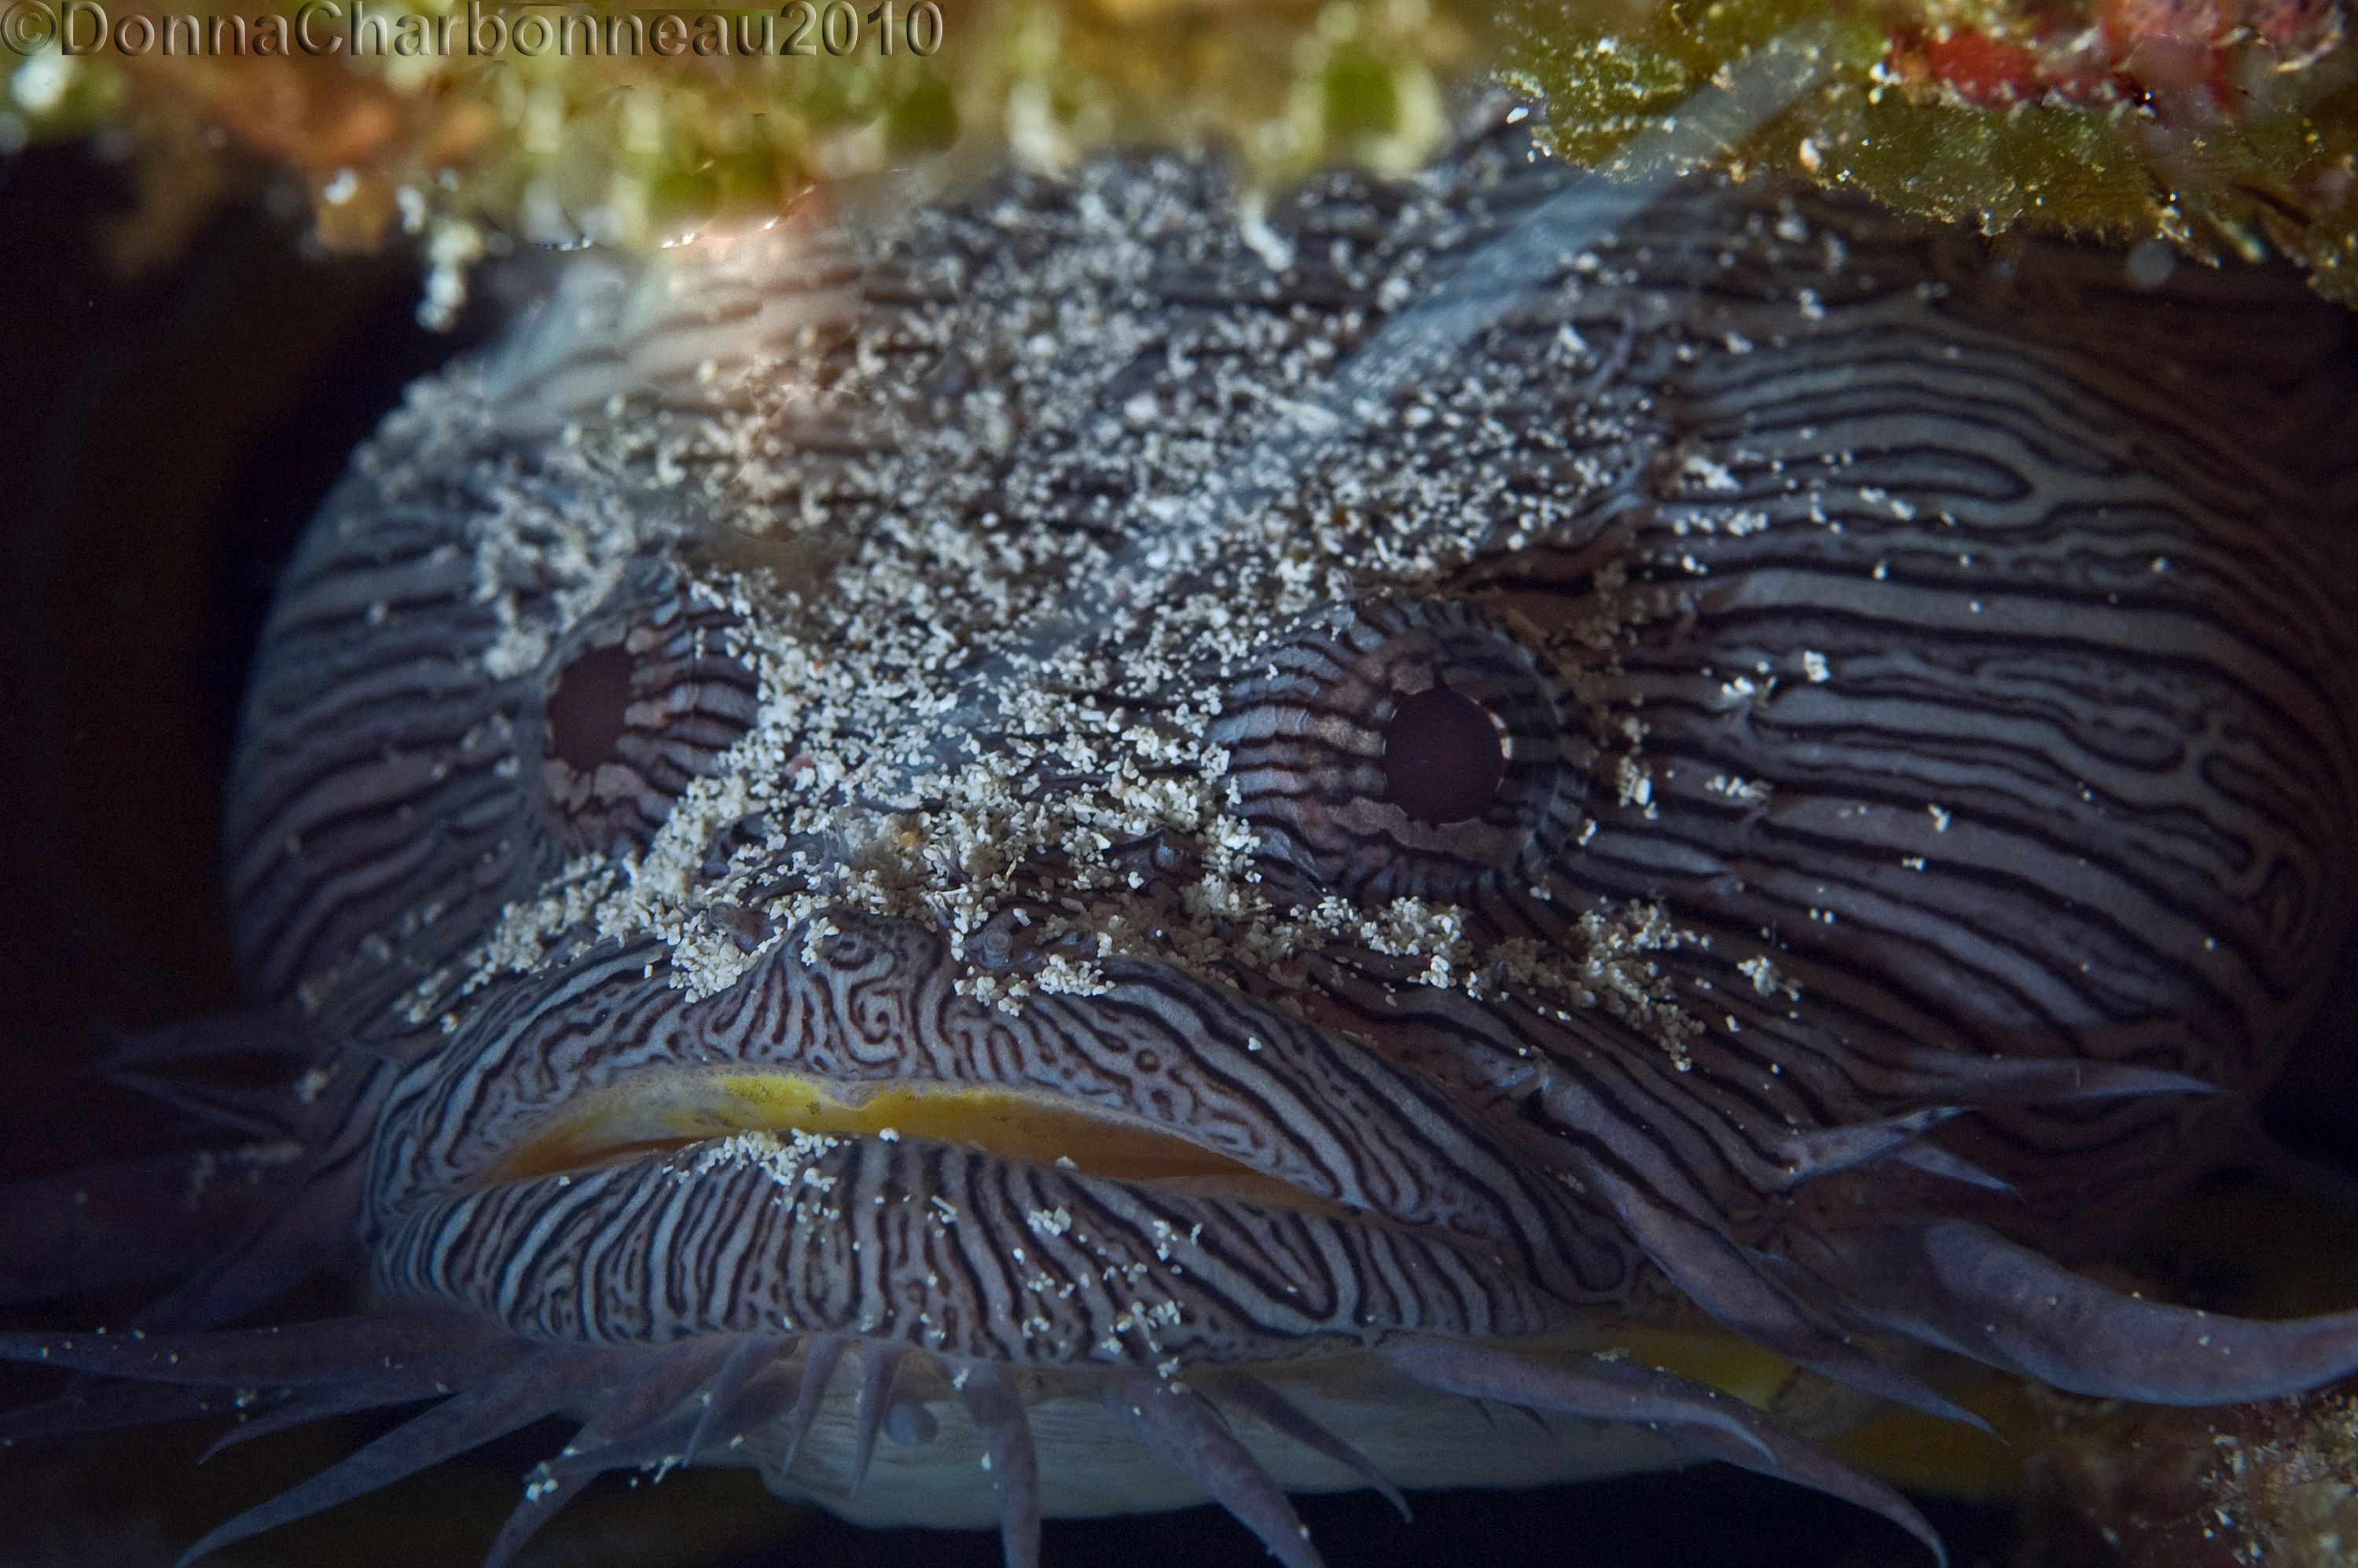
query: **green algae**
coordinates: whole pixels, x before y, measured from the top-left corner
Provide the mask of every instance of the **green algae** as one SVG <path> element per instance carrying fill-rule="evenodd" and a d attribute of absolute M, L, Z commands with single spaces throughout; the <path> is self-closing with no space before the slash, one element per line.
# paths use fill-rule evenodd
<path fill-rule="evenodd" d="M 1431 0 L 1251 5 L 1156 0 L 949 0 L 929 49 L 914 48 L 908 0 L 897 4 L 897 47 L 886 48 L 880 4 L 820 5 L 865 18 L 854 48 L 788 53 L 794 11 L 686 9 L 709 50 L 469 54 L 465 0 L 369 0 L 369 16 L 456 27 L 457 49 L 228 58 L 38 51 L 23 59 L 0 53 L 0 146 L 104 131 L 129 149 L 146 198 L 122 250 L 132 258 L 168 255 L 229 165 L 297 184 L 311 200 L 317 238 L 334 249 L 416 243 L 438 270 L 443 314 L 473 259 L 513 241 L 648 245 L 728 215 L 785 211 L 818 183 L 903 168 L 946 151 L 1060 169 L 1107 146 L 1225 146 L 1242 161 L 1251 184 L 1267 189 L 1336 163 L 1405 172 L 1429 157 L 1446 132 L 1444 86 L 1479 69 L 1484 7 Z M 174 15 L 299 16 L 305 0 L 118 0 L 110 16 L 157 5 Z"/>
<path fill-rule="evenodd" d="M 1713 161 L 1740 176 L 1765 170 L 1860 192 L 1898 210 L 1998 232 L 2030 227 L 2128 242 L 2158 236 L 2195 257 L 2289 255 L 2331 297 L 2358 303 L 2358 73 L 2342 37 L 2342 0 L 957 0 L 927 50 L 910 49 L 910 5 L 896 5 L 901 47 L 886 50 L 872 5 L 858 47 L 840 51 L 472 58 L 463 54 L 244 58 L 1 56 L 0 145 L 106 131 L 131 148 L 146 198 L 124 254 L 167 254 L 231 166 L 265 168 L 304 188 L 324 243 L 366 249 L 409 236 L 438 268 L 445 308 L 468 262 L 512 239 L 646 244 L 730 212 L 784 211 L 817 182 L 905 168 L 949 151 L 1057 169 L 1109 145 L 1221 146 L 1263 189 L 1338 163 L 1403 172 L 1431 155 L 1446 133 L 1448 92 L 1488 70 L 1534 99 L 1543 142 L 1574 164 L 1603 166 L 1771 38 L 1812 38 L 1823 59 L 1815 85 Z M 175 13 L 297 14 L 298 0 L 135 0 Z M 463 0 L 388 0 L 371 14 L 430 21 L 460 16 Z M 794 8 L 708 13 L 782 42 Z"/>
<path fill-rule="evenodd" d="M 1569 161 L 1601 165 L 1635 136 L 1673 116 L 1688 94 L 1767 40 L 1812 27 L 1832 28 L 1820 83 L 1717 161 L 1739 172 L 1766 169 L 1860 192 L 1897 210 L 2001 232 L 2024 227 L 2125 241 L 2159 237 L 2201 259 L 2280 253 L 2309 267 L 2320 292 L 2358 304 L 2352 189 L 2358 165 L 2358 99 L 2337 8 L 2276 44 L 2244 27 L 2185 37 L 2179 56 L 2155 63 L 2150 40 L 2125 44 L 2121 26 L 2095 14 L 2026 16 L 2005 6 L 1944 7 L 1937 19 L 1901 8 L 1873 11 L 1792 0 L 1735 0 L 1632 9 L 1511 0 L 1504 18 L 1507 76 L 1546 105 L 1542 139 Z"/>

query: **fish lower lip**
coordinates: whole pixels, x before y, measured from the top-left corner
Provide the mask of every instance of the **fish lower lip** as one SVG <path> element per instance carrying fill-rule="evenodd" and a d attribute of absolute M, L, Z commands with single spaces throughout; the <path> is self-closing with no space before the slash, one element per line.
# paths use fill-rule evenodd
<path fill-rule="evenodd" d="M 1041 1366 L 1252 1361 L 1329 1353 L 1408 1332 L 1474 1339 L 1552 1333 L 1577 1325 L 1577 1312 L 1502 1258 L 1457 1238 L 1361 1213 L 1288 1213 L 1184 1187 L 1195 1177 L 1129 1183 L 1013 1162 L 946 1141 L 747 1130 L 600 1164 L 428 1196 L 389 1217 L 370 1245 L 376 1284 L 392 1298 L 446 1301 L 491 1314 L 527 1339 L 660 1344 L 707 1333 L 817 1332 L 897 1342 L 952 1357 Z M 1289 1260 L 1325 1263 L 1298 1275 Z"/>
<path fill-rule="evenodd" d="M 651 1153 L 665 1153 L 746 1133 L 890 1141 L 906 1138 L 958 1145 L 995 1158 L 1133 1184 L 1150 1184 L 1297 1210 L 1331 1212 L 1332 1206 L 1293 1185 L 1158 1125 L 1040 1093 L 993 1087 L 903 1081 L 848 1082 L 771 1069 L 654 1074 L 611 1086 L 560 1114 L 486 1173 L 492 1184 L 579 1172 Z"/>

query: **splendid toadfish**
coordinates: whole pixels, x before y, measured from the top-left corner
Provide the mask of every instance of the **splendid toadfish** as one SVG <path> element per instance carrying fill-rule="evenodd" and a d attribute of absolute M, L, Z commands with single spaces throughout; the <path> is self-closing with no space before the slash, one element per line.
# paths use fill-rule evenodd
<path fill-rule="evenodd" d="M 223 1187 L 254 1221 L 124 1333 L 0 1335 L 0 1355 L 96 1374 L 6 1422 L 12 1435 L 240 1407 L 247 1434 L 341 1411 L 432 1401 L 340 1464 L 197 1541 L 192 1558 L 560 1412 L 581 1427 L 528 1481 L 488 1561 L 499 1564 L 600 1472 L 728 1463 L 860 1522 L 1000 1527 L 1011 1565 L 1036 1561 L 1041 1519 L 1221 1503 L 1288 1565 L 1317 1563 L 1289 1492 L 1538 1484 L 1718 1460 L 1834 1494 L 1941 1545 L 1901 1494 L 1821 1446 L 1818 1424 L 1630 1351 L 1633 1329 L 1721 1335 L 1840 1400 L 1962 1420 L 1955 1375 L 1974 1363 L 2093 1396 L 2204 1406 L 2301 1391 L 2358 1369 L 2358 1314 L 2252 1322 L 2123 1294 L 2083 1271 L 2256 1135 L 2252 1108 L 2310 1022 L 2358 902 L 2358 368 L 2345 319 L 2270 272 L 2187 268 L 2155 288 L 2099 251 L 1931 234 L 1844 200 L 1697 180 L 1634 201 L 1541 158 L 1502 121 L 1411 180 L 1327 176 L 1248 222 L 1216 161 L 1124 156 L 857 225 L 817 211 L 623 263 L 585 255 L 499 348 L 425 381 L 361 451 L 287 572 L 264 636 L 232 785 L 229 888 L 245 978 L 272 1023 L 232 1021 L 131 1048 L 151 1078 L 210 1050 L 287 1053 L 281 1089 L 172 1088 L 275 1156 Z M 242 1327 L 321 1271 L 357 1283 L 348 1315 Z M 159 1187 L 159 1225 L 234 1228 Z"/>

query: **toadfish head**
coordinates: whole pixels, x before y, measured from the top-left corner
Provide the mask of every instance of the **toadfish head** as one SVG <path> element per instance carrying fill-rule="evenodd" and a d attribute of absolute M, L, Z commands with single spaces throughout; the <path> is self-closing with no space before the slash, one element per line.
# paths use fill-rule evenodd
<path fill-rule="evenodd" d="M 15 1336 L 0 1350 L 136 1379 L 267 1391 L 254 1425 L 448 1394 L 344 1465 L 207 1537 L 206 1551 L 562 1410 L 583 1430 L 532 1478 L 494 1562 L 600 1470 L 730 1462 L 862 1521 L 1002 1525 L 1011 1563 L 1033 1559 L 1040 1518 L 1224 1502 L 1285 1563 L 1314 1563 L 1288 1490 L 1529 1483 L 1719 1459 L 1833 1492 L 1939 1543 L 1909 1503 L 1811 1441 L 1881 1402 L 1959 1420 L 1953 1370 L 1974 1361 L 2082 1393 L 2200 1405 L 2303 1390 L 2358 1367 L 2358 1317 L 2256 1324 L 2127 1298 L 2076 1272 L 2243 1137 L 2353 923 L 2352 383 L 2316 305 L 2253 273 L 2139 291 L 2111 256 L 2034 246 L 2010 268 L 1852 205 L 1708 187 L 1636 205 L 1542 162 L 1501 126 L 1405 184 L 1336 176 L 1249 225 L 1216 166 L 1150 157 L 1002 182 L 862 232 L 817 212 L 682 243 L 639 268 L 585 259 L 498 352 L 427 381 L 360 455 L 289 569 L 265 638 L 233 792 L 233 895 L 247 976 L 303 1043 L 285 1119 L 306 1148 L 280 1218 L 165 1302 L 143 1339 Z M 373 1305 L 348 1319 L 221 1331 L 356 1240 Z M 1684 1337 L 1747 1347 L 1742 1378 L 1640 1353 Z M 1845 1390 L 1798 1427 L 1779 1388 Z"/>

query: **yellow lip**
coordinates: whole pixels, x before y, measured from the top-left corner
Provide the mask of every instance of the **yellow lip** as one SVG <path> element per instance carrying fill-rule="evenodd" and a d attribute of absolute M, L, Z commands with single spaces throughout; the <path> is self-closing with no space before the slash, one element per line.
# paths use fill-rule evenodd
<path fill-rule="evenodd" d="M 1230 1158 L 1142 1123 L 1045 1097 L 993 1087 L 903 1083 L 864 1085 L 784 1073 L 658 1074 L 616 1086 L 583 1100 L 500 1162 L 491 1178 L 499 1183 L 574 1171 L 745 1131 L 798 1132 L 863 1139 L 918 1139 L 966 1146 L 997 1158 L 1130 1183 L 1173 1186 L 1299 1210 L 1326 1207 L 1314 1196 Z"/>

